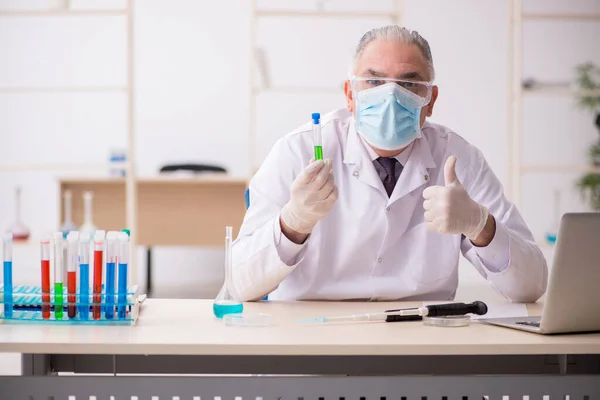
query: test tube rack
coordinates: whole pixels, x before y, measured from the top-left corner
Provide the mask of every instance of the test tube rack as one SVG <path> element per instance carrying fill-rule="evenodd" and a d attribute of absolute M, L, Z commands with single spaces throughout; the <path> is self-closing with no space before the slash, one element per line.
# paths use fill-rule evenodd
<path fill-rule="evenodd" d="M 88 295 L 81 296 L 80 292 L 68 294 L 66 287 L 63 291 L 63 308 L 62 319 L 56 319 L 56 294 L 53 289 L 50 293 L 42 293 L 41 286 L 29 285 L 13 286 L 12 296 L 8 296 L 4 290 L 4 286 L 0 284 L 0 322 L 7 323 L 54 324 L 69 325 L 124 326 L 136 324 L 142 300 L 138 293 L 138 286 L 132 286 L 128 288 L 124 301 L 119 299 L 119 294 L 108 296 L 104 291 L 100 294 L 94 294 L 91 287 Z M 99 306 L 101 311 L 99 319 L 94 319 L 92 309 Z M 84 307 L 88 307 L 88 318 L 82 318 L 80 311 Z M 106 318 L 106 311 L 109 306 L 114 310 L 112 318 Z M 69 307 L 75 308 L 75 316 L 70 319 L 68 311 Z M 119 314 L 119 307 L 125 307 L 125 315 L 120 318 Z M 6 315 L 5 308 L 9 306 L 12 310 L 12 315 Z M 75 296 L 75 302 L 68 302 L 69 297 Z M 48 315 L 49 310 L 49 317 L 44 319 L 44 314 Z M 107 299 L 113 301 L 107 303 Z"/>

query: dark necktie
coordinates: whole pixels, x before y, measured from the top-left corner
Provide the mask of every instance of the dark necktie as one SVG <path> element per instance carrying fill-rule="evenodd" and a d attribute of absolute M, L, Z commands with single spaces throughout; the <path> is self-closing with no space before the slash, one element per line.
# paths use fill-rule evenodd
<path fill-rule="evenodd" d="M 379 157 L 377 160 L 384 169 L 387 175 L 382 181 L 385 189 L 389 198 L 392 193 L 396 183 L 396 165 L 399 161 L 395 158 Z"/>

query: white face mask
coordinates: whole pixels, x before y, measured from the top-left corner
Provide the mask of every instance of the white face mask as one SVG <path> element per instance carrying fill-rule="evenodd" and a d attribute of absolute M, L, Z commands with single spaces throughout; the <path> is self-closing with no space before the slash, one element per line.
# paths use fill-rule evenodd
<path fill-rule="evenodd" d="M 424 99 L 394 83 L 388 83 L 380 86 L 356 92 L 356 109 L 357 131 L 369 144 L 376 148 L 384 150 L 397 150 L 406 146 L 421 136 L 420 121 L 420 113 L 424 103 Z"/>

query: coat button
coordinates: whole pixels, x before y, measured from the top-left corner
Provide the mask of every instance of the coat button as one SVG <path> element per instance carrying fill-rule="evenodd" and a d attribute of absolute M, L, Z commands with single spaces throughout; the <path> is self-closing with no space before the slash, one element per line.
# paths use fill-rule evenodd
<path fill-rule="evenodd" d="M 382 263 L 382 258 L 378 258 L 377 261 L 378 263 Z"/>
<path fill-rule="evenodd" d="M 386 211 L 390 211 L 390 207 L 388 206 L 384 209 L 386 209 Z"/>
<path fill-rule="evenodd" d="M 353 173 L 354 178 L 355 177 L 359 177 L 359 172 L 355 170 Z"/>

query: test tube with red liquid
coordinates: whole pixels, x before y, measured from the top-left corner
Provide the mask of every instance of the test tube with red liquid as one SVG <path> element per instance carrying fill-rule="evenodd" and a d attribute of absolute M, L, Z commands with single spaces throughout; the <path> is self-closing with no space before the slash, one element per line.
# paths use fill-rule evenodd
<path fill-rule="evenodd" d="M 43 319 L 49 319 L 50 317 L 51 306 L 50 303 L 50 238 L 43 238 L 41 241 L 41 278 L 42 300 L 42 313 Z"/>
<path fill-rule="evenodd" d="M 95 232 L 94 243 L 94 266 L 93 289 L 94 296 L 93 297 L 93 301 L 94 305 L 92 310 L 93 312 L 93 320 L 99 320 L 101 317 L 102 288 L 103 272 L 105 238 L 106 234 L 104 230 L 99 230 Z"/>
<path fill-rule="evenodd" d="M 67 251 L 67 287 L 68 293 L 67 302 L 68 318 L 73 319 L 77 316 L 76 299 L 77 280 L 78 254 L 79 232 L 73 231 L 68 233 L 67 240 L 68 244 Z"/>

